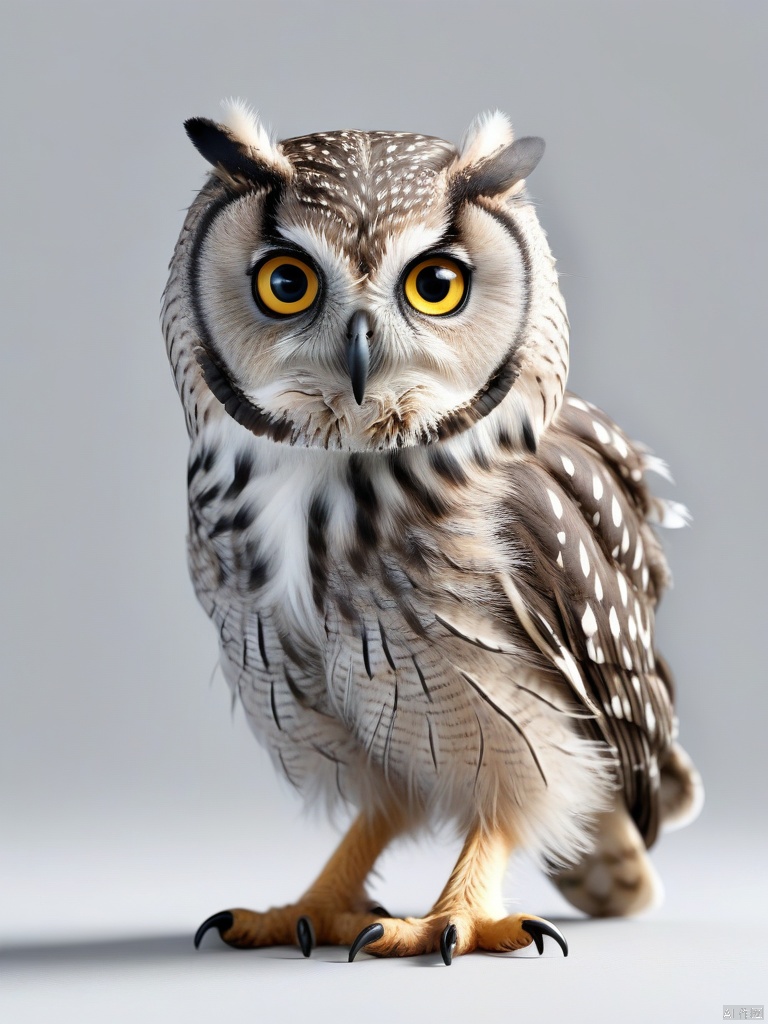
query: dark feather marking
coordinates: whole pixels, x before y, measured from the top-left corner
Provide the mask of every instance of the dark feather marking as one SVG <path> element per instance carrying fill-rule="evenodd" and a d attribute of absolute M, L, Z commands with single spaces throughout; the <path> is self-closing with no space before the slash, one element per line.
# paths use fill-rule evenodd
<path fill-rule="evenodd" d="M 282 726 L 278 715 L 275 698 L 274 679 L 270 679 L 270 701 L 272 714 L 278 730 L 282 731 Z"/>
<path fill-rule="evenodd" d="M 475 778 L 473 786 L 473 792 L 476 788 L 483 762 L 485 747 L 484 732 L 479 718 L 476 713 L 476 719 L 479 731 L 480 743 L 480 747 Z"/>
<path fill-rule="evenodd" d="M 385 741 L 383 759 L 385 777 L 388 777 L 388 765 L 390 745 L 396 718 L 398 703 L 398 689 L 397 678 L 395 680 L 392 710 Z"/>
<path fill-rule="evenodd" d="M 251 525 L 255 518 L 256 514 L 256 508 L 251 505 L 244 505 L 236 513 L 232 520 L 232 529 L 235 531 L 241 531 L 245 530 Z"/>
<path fill-rule="evenodd" d="M 248 655 L 247 634 L 244 634 L 243 638 L 242 649 L 242 667 L 244 670 L 248 668 Z"/>
<path fill-rule="evenodd" d="M 293 421 L 286 417 L 276 418 L 250 401 L 236 384 L 231 381 L 219 357 L 210 349 L 198 347 L 195 351 L 196 358 L 208 387 L 230 416 L 237 422 L 257 436 L 265 435 L 278 442 L 288 440 L 296 428 Z M 198 328 L 202 340 L 207 330 L 200 321 Z"/>
<path fill-rule="evenodd" d="M 370 666 L 368 640 L 367 635 L 367 631 L 364 623 L 361 623 L 361 637 L 363 657 L 365 669 L 370 680 L 374 677 Z"/>
<path fill-rule="evenodd" d="M 202 456 L 202 467 L 204 472 L 207 473 L 212 469 L 217 457 L 217 449 L 213 447 L 206 450 Z"/>
<path fill-rule="evenodd" d="M 431 720 L 428 713 L 427 717 L 428 737 L 430 750 L 433 762 L 436 772 L 439 772 L 435 747 Z"/>
<path fill-rule="evenodd" d="M 223 497 L 226 499 L 231 499 L 237 497 L 249 482 L 252 470 L 252 462 L 250 456 L 245 453 L 241 452 L 236 456 L 233 479 Z"/>
<path fill-rule="evenodd" d="M 269 661 L 267 657 L 262 623 L 260 618 L 257 614 L 257 630 L 258 646 L 261 658 L 265 669 L 269 670 Z"/>
<path fill-rule="evenodd" d="M 338 793 L 342 800 L 346 802 L 347 798 L 343 791 L 341 786 L 340 771 L 341 765 L 338 761 L 336 765 L 335 776 L 335 782 Z"/>
<path fill-rule="evenodd" d="M 275 187 L 264 192 L 262 197 L 263 205 L 261 231 L 265 240 L 275 247 L 282 247 L 286 245 L 286 239 L 279 233 L 277 221 L 283 193 L 282 187 Z"/>
<path fill-rule="evenodd" d="M 482 447 L 478 446 L 473 451 L 473 460 L 478 467 L 485 472 L 488 472 L 491 468 L 491 462 L 488 456 Z"/>
<path fill-rule="evenodd" d="M 213 539 L 231 530 L 233 519 L 228 515 L 222 515 L 216 522 L 208 534 L 211 539 Z"/>
<path fill-rule="evenodd" d="M 266 435 L 276 441 L 287 440 L 295 429 L 292 421 L 284 417 L 275 419 L 272 415 L 252 403 L 238 386 L 230 378 L 222 358 L 216 348 L 211 331 L 204 315 L 201 298 L 203 291 L 200 281 L 200 258 L 204 242 L 215 220 L 227 206 L 241 198 L 242 193 L 221 184 L 211 184 L 211 202 L 200 219 L 194 238 L 190 246 L 189 262 L 191 283 L 189 293 L 196 331 L 201 344 L 194 349 L 194 354 L 208 387 L 232 418 L 256 435 Z M 279 189 L 273 187 L 264 198 L 264 219 L 266 224 L 267 216 L 279 199 Z"/>
<path fill-rule="evenodd" d="M 308 546 L 308 560 L 312 586 L 313 599 L 317 609 L 322 610 L 328 583 L 328 570 L 327 543 L 325 531 L 329 517 L 328 507 L 322 497 L 316 493 L 309 506 L 307 522 Z"/>
<path fill-rule="evenodd" d="M 430 490 L 421 480 L 417 478 L 400 453 L 392 453 L 389 460 L 394 478 L 403 490 L 419 504 L 426 513 L 433 519 L 442 517 L 449 511 L 449 506 L 440 495 Z"/>
<path fill-rule="evenodd" d="M 535 751 L 523 730 L 515 720 L 507 713 L 482 689 L 480 685 L 475 679 L 465 672 L 460 670 L 460 674 L 472 687 L 483 700 L 490 706 L 515 729 L 527 745 L 533 759 L 545 785 L 548 786 L 547 780 Z"/>
<path fill-rule="evenodd" d="M 422 638 L 426 638 L 426 630 L 421 620 L 409 600 L 402 597 L 397 597 L 397 604 L 398 610 L 403 617 L 406 623 L 414 635 Z"/>
<path fill-rule="evenodd" d="M 560 313 L 566 325 L 570 323 L 565 309 L 561 301 L 554 295 L 552 298 L 553 303 Z"/>
<path fill-rule="evenodd" d="M 253 564 L 249 572 L 248 587 L 251 592 L 257 591 L 265 584 L 269 577 L 269 562 L 267 558 L 259 558 Z"/>
<path fill-rule="evenodd" d="M 194 499 L 194 504 L 198 509 L 202 509 L 219 495 L 221 488 L 220 484 L 213 484 Z"/>
<path fill-rule="evenodd" d="M 416 659 L 416 655 L 412 655 L 412 660 L 415 668 L 422 688 L 425 695 L 430 703 L 434 700 L 433 699 L 430 692 L 425 678 Z"/>
<path fill-rule="evenodd" d="M 511 449 L 515 447 L 512 437 L 506 428 L 500 428 L 498 435 L 498 443 L 501 448 L 507 450 Z"/>
<path fill-rule="evenodd" d="M 342 763 L 339 758 L 335 756 L 330 752 L 325 750 L 315 743 L 311 743 L 312 748 L 324 758 L 337 765 Z"/>
<path fill-rule="evenodd" d="M 435 472 L 445 480 L 460 487 L 467 484 L 467 475 L 459 462 L 454 456 L 447 453 L 441 448 L 437 447 L 430 448 L 430 462 Z"/>
<path fill-rule="evenodd" d="M 201 466 L 201 457 L 199 452 L 194 459 L 189 464 L 187 474 L 187 483 L 190 485 Z"/>
<path fill-rule="evenodd" d="M 402 570 L 404 576 L 412 588 L 412 589 L 416 591 L 420 590 L 420 588 L 411 574 L 404 568 Z"/>
<path fill-rule="evenodd" d="M 379 619 L 378 624 L 380 633 L 382 649 L 386 659 L 392 669 L 396 672 L 397 668 L 389 649 L 383 625 Z M 397 683 L 394 684 L 397 688 Z"/>
<path fill-rule="evenodd" d="M 578 719 L 587 719 L 594 720 L 597 716 L 591 713 L 582 713 L 570 711 L 561 707 L 530 688 L 524 686 L 516 683 L 516 688 L 529 694 L 540 701 L 567 717 Z"/>
<path fill-rule="evenodd" d="M 516 334 L 511 340 L 507 353 L 490 378 L 465 406 L 446 414 L 438 423 L 436 429 L 437 437 L 441 440 L 464 431 L 493 411 L 508 394 L 519 375 L 520 370 L 518 354 L 520 343 L 527 329 L 530 303 L 532 264 L 530 252 L 522 232 L 512 217 L 498 209 L 491 208 L 481 202 L 475 205 L 497 221 L 513 238 L 520 252 L 525 278 L 523 291 L 524 301 L 520 325 Z M 421 440 L 427 444 L 433 439 L 428 433 Z M 469 198 L 466 194 L 457 198 L 458 202 Z"/>
<path fill-rule="evenodd" d="M 527 416 L 522 416 L 522 429 L 524 441 L 526 446 L 531 453 L 535 455 L 537 448 L 537 444 L 535 435 L 531 423 Z"/>
<path fill-rule="evenodd" d="M 438 440 L 444 440 L 468 429 L 495 409 L 510 391 L 519 374 L 519 368 L 517 358 L 517 337 L 513 342 L 507 355 L 492 375 L 467 404 L 445 415 L 434 428 Z M 433 434 L 425 431 L 420 438 L 422 443 L 427 444 L 434 440 Z"/>
<path fill-rule="evenodd" d="M 375 547 L 378 540 L 377 518 L 379 506 L 378 499 L 370 477 L 359 455 L 354 454 L 349 457 L 347 476 L 356 505 L 356 532 L 365 547 Z"/>

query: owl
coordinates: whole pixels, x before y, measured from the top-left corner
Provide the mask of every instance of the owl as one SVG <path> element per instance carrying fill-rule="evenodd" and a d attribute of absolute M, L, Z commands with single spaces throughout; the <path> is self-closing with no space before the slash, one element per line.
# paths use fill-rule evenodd
<path fill-rule="evenodd" d="M 652 497 L 645 476 L 666 467 L 593 405 L 567 391 L 568 322 L 552 255 L 524 185 L 545 149 L 540 138 L 516 138 L 500 112 L 476 118 L 460 148 L 438 138 L 395 131 L 333 131 L 273 142 L 251 111 L 240 102 L 229 104 L 223 124 L 199 117 L 185 122 L 190 140 L 212 168 L 186 217 L 170 266 L 162 317 L 167 350 L 190 436 L 188 558 L 196 594 L 218 632 L 222 673 L 277 770 L 310 802 L 353 807 L 353 824 L 313 884 L 292 904 L 259 911 L 234 907 L 203 922 L 194 942 L 212 927 L 233 947 L 297 944 L 307 957 L 317 944 L 338 944 L 383 957 L 440 952 L 445 963 L 470 950 L 511 951 L 551 937 L 567 955 L 566 939 L 540 916 L 505 910 L 501 882 L 512 851 L 527 850 L 573 905 L 592 916 L 632 914 L 654 904 L 660 888 L 647 853 L 660 829 L 692 820 L 701 802 L 701 781 L 677 737 L 672 678 L 654 643 L 654 614 L 669 575 L 653 524 L 683 525 L 684 507 Z M 397 837 L 445 822 L 460 832 L 464 847 L 437 900 L 423 917 L 391 917 L 366 892 L 366 881 L 383 849 Z"/>

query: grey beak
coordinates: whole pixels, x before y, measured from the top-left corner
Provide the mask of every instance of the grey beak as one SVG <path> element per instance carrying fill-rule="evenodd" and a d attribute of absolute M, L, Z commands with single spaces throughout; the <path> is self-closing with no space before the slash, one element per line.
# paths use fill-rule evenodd
<path fill-rule="evenodd" d="M 366 312 L 359 310 L 351 318 L 347 333 L 347 362 L 354 396 L 358 405 L 362 404 L 364 398 L 370 361 L 369 341 L 373 333 Z"/>

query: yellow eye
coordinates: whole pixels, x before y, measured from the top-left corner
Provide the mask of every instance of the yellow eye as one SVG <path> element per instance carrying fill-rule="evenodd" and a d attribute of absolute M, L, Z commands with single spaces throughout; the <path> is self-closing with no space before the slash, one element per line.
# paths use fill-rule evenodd
<path fill-rule="evenodd" d="M 319 290 L 319 283 L 317 274 L 307 262 L 290 255 L 283 254 L 269 258 L 259 266 L 253 276 L 253 286 L 254 296 L 267 313 L 283 316 L 304 312 L 314 303 Z"/>
<path fill-rule="evenodd" d="M 407 300 L 412 307 L 421 313 L 438 316 L 453 312 L 459 307 L 466 294 L 467 286 L 465 271 L 456 261 L 444 256 L 436 256 L 419 261 L 408 271 L 404 284 L 404 291 Z"/>

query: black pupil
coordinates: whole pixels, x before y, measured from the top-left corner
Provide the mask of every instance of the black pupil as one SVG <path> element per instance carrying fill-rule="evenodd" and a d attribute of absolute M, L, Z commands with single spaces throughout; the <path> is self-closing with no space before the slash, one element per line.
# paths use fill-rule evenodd
<path fill-rule="evenodd" d="M 433 265 L 423 268 L 418 274 L 416 280 L 416 288 L 420 296 L 427 302 L 435 304 L 444 300 L 448 294 L 451 283 L 456 277 L 456 272 L 447 268 Z"/>
<path fill-rule="evenodd" d="M 280 301 L 287 304 L 296 303 L 304 297 L 308 288 L 308 281 L 306 273 L 299 267 L 288 263 L 279 265 L 270 275 L 270 286 L 275 297 Z"/>

